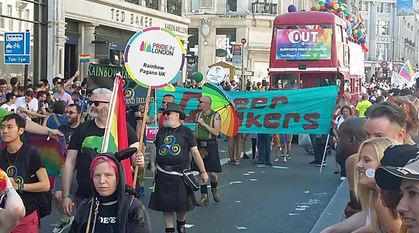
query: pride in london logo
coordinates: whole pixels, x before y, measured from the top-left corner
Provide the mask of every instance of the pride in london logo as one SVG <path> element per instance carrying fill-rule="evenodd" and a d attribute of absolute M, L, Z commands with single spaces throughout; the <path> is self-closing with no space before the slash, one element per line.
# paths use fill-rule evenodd
<path fill-rule="evenodd" d="M 140 51 L 153 53 L 156 54 L 171 56 L 173 57 L 175 48 L 176 47 L 165 44 L 155 43 L 151 43 L 148 41 L 142 41 L 140 47 Z"/>

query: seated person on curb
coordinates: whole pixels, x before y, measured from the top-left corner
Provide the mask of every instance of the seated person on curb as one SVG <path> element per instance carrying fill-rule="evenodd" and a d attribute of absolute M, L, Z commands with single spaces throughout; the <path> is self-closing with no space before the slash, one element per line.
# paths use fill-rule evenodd
<path fill-rule="evenodd" d="M 380 162 L 384 155 L 384 152 L 389 146 L 401 144 L 393 139 L 383 138 L 373 138 L 365 141 L 360 146 L 358 154 L 359 154 L 358 162 L 356 167 L 357 171 L 355 174 L 355 193 L 360 202 L 362 207 L 362 211 L 354 214 L 350 217 L 341 222 L 331 226 L 322 231 L 321 233 L 342 233 L 351 232 L 355 233 L 368 232 L 397 232 L 400 228 L 402 222 L 400 218 L 385 207 L 383 206 L 382 202 L 379 198 L 379 189 L 375 181 L 374 176 L 375 171 L 380 164 Z M 390 154 L 387 156 L 394 156 L 394 154 Z"/>

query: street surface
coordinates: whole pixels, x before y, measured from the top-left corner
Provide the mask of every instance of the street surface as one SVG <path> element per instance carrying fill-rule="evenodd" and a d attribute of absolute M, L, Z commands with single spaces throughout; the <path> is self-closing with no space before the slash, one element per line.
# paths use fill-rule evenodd
<path fill-rule="evenodd" d="M 261 233 L 306 233 L 310 232 L 323 211 L 336 191 L 341 182 L 338 175 L 333 173 L 335 167 L 333 154 L 327 157 L 327 165 L 320 174 L 319 167 L 307 164 L 313 160 L 313 156 L 304 151 L 298 144 L 294 143 L 291 152 L 291 159 L 287 162 L 274 162 L 275 156 L 274 151 L 271 157 L 272 167 L 254 165 L 250 159 L 242 159 L 240 166 L 225 164 L 229 159 L 227 145 L 225 141 L 219 138 L 219 148 L 223 171 L 219 177 L 220 194 L 222 199 L 218 204 L 213 201 L 211 191 L 209 195 L 211 202 L 209 206 L 202 207 L 198 206 L 187 215 L 187 232 L 206 233 L 238 232 Z M 153 232 L 162 233 L 165 228 L 162 213 L 153 210 L 149 210 Z M 52 214 L 42 220 L 42 226 L 40 232 L 44 233 L 52 232 L 54 224 L 61 219 L 55 207 Z M 146 184 L 147 190 L 146 197 L 140 198 L 147 206 L 148 204 L 152 180 L 148 171 Z M 200 191 L 195 193 L 198 202 L 200 198 Z"/>

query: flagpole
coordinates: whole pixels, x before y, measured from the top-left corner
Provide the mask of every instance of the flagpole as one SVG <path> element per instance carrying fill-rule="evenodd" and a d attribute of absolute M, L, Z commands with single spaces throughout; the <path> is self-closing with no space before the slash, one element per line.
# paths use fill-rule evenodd
<path fill-rule="evenodd" d="M 108 113 L 108 118 L 106 124 L 103 141 L 102 144 L 101 153 L 107 152 L 109 144 L 109 140 L 111 131 L 111 125 L 113 121 L 114 115 L 114 113 L 113 115 L 115 109 L 118 91 L 120 79 L 120 77 L 119 72 L 115 77 L 113 90 L 109 108 Z"/>
<path fill-rule="evenodd" d="M 151 88 L 148 88 L 148 90 L 146 100 L 145 110 L 143 114 L 143 120 L 141 129 L 140 133 L 139 148 L 139 152 L 144 153 L 144 151 L 145 147 L 143 142 L 144 138 L 144 132 L 148 118 L 149 105 L 150 103 Z M 136 187 L 138 171 L 140 166 L 136 165 L 135 168 L 133 182 L 133 186 Z"/>

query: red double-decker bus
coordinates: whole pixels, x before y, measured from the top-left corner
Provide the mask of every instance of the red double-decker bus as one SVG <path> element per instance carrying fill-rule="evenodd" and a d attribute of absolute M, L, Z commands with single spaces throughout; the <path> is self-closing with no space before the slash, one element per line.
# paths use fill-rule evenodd
<path fill-rule="evenodd" d="M 276 17 L 274 23 L 271 46 L 269 74 L 270 78 L 270 89 L 292 89 L 318 87 L 330 85 L 339 85 L 339 98 L 345 90 L 352 93 L 353 97 L 351 102 L 356 103 L 358 99 L 354 97 L 361 93 L 362 80 L 364 76 L 364 69 L 363 54 L 361 46 L 351 42 L 348 31 L 347 22 L 332 13 L 313 11 L 305 11 L 284 14 Z"/>

